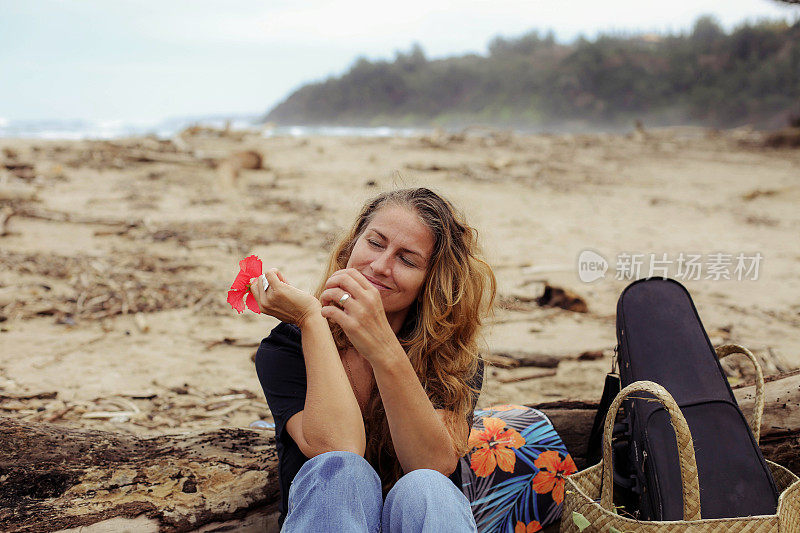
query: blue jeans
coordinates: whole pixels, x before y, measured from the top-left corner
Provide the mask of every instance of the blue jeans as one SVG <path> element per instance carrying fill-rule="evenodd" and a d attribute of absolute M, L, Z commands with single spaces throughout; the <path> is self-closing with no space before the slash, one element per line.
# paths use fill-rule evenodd
<path fill-rule="evenodd" d="M 462 532 L 478 532 L 469 501 L 448 478 L 439 472 L 427 469 L 415 470 L 401 477 L 383 502 L 380 478 L 370 464 L 361 456 L 352 452 L 335 451 L 317 455 L 305 462 L 292 482 L 289 490 L 287 514 L 281 532 L 304 532 L 318 531 L 371 533 Z"/>

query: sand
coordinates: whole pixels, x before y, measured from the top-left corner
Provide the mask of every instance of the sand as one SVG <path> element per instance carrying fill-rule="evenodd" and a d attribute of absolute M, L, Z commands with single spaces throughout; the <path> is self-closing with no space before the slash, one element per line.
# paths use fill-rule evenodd
<path fill-rule="evenodd" d="M 634 135 L 530 136 L 483 130 L 405 138 L 267 138 L 257 133 L 200 131 L 172 142 L 146 138 L 105 141 L 0 140 L 0 223 L 0 266 L 0 414 L 22 419 L 146 434 L 193 428 L 243 427 L 258 419 L 271 420 L 253 367 L 252 353 L 277 320 L 248 312 L 239 316 L 224 302 L 241 258 L 254 253 L 304 290 L 315 288 L 335 234 L 350 223 L 363 201 L 381 190 L 402 186 L 429 186 L 451 199 L 479 231 L 486 257 L 499 280 L 500 304 L 486 326 L 487 351 L 515 350 L 554 355 L 562 360 L 553 376 L 503 383 L 509 379 L 541 374 L 543 369 L 489 367 L 479 406 L 599 397 L 615 344 L 615 303 L 629 279 L 614 279 L 618 254 L 636 252 L 674 260 L 681 254 L 728 254 L 735 258 L 727 270 L 733 279 L 682 280 L 691 293 L 713 343 L 741 342 L 764 360 L 768 374 L 800 367 L 800 283 L 796 266 L 800 256 L 800 151 L 765 149 L 740 142 L 753 136 L 686 128 L 639 132 Z M 586 301 L 587 313 L 538 306 L 536 300 L 546 283 L 572 291 Z M 585 249 L 595 250 L 611 264 L 604 278 L 587 284 L 578 278 L 577 257 Z M 220 161 L 241 150 L 255 150 L 263 156 L 263 168 L 234 172 Z M 761 253 L 758 279 L 734 279 L 736 254 L 752 257 Z M 577 356 L 589 350 L 600 358 L 580 361 Z M 747 372 L 731 366 L 733 381 Z"/>

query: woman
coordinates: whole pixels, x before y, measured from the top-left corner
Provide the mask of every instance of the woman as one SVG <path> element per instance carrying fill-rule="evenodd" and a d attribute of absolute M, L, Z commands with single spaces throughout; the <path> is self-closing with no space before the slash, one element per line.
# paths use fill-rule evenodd
<path fill-rule="evenodd" d="M 329 530 L 334 531 L 476 531 L 468 500 L 461 494 L 458 458 L 466 454 L 469 429 L 483 377 L 483 365 L 477 353 L 477 336 L 482 313 L 492 308 L 497 283 L 489 266 L 478 257 L 477 235 L 445 199 L 426 188 L 395 190 L 378 196 L 366 204 L 348 234 L 335 247 L 320 287 L 314 296 L 292 287 L 275 268 L 266 273 L 268 288 L 260 281 L 250 287 L 262 311 L 282 321 L 261 344 L 256 356 L 257 371 L 275 422 L 282 504 L 279 522 L 285 531 Z"/>

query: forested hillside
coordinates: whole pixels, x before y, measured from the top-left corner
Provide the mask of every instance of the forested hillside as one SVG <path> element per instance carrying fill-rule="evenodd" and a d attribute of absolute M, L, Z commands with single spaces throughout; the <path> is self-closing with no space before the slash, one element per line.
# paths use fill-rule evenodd
<path fill-rule="evenodd" d="M 579 39 L 569 44 L 558 43 L 552 35 L 533 31 L 517 38 L 496 38 L 488 45 L 488 54 L 429 60 L 419 45 L 387 62 L 358 59 L 344 75 L 299 88 L 265 116 L 265 120 L 285 124 L 410 125 L 462 125 L 479 123 L 537 128 L 623 127 L 638 119 L 649 125 L 693 124 L 725 128 L 748 124 L 760 127 L 781 127 L 790 115 L 800 113 L 800 23 L 765 22 L 743 25 L 727 33 L 709 16 L 698 19 L 691 31 L 673 35 L 602 35 L 593 40 Z"/>

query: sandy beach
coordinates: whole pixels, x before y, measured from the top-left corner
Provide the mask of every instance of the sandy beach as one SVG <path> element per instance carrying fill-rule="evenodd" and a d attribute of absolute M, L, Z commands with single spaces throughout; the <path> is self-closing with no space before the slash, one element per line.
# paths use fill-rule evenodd
<path fill-rule="evenodd" d="M 736 342 L 749 347 L 762 359 L 767 374 L 800 368 L 800 246 L 800 151 L 758 148 L 746 132 L 713 132 L 697 129 L 667 129 L 626 135 L 526 136 L 483 129 L 404 138 L 264 137 L 258 133 L 199 131 L 174 141 L 142 138 L 101 141 L 0 140 L 0 413 L 23 420 L 146 434 L 194 428 L 245 427 L 257 419 L 271 420 L 251 360 L 256 347 L 277 321 L 248 312 L 240 316 L 225 303 L 226 291 L 238 271 L 238 259 L 256 253 L 267 267 L 278 267 L 295 286 L 311 291 L 318 283 L 331 241 L 352 220 L 363 200 L 389 187 L 428 186 L 450 198 L 480 232 L 485 254 L 499 281 L 498 305 L 486 328 L 486 354 L 527 353 L 558 357 L 556 368 L 490 366 L 478 406 L 599 397 L 615 344 L 615 304 L 631 273 L 619 269 L 621 254 L 643 253 L 642 277 L 648 274 L 650 254 L 670 260 L 673 278 L 679 254 L 701 255 L 701 279 L 680 279 L 689 289 L 713 343 Z M 586 303 L 586 313 L 537 304 L 546 285 L 571 291 Z M 578 276 L 578 256 L 592 249 L 610 263 L 604 278 L 586 284 Z M 262 169 L 240 169 L 226 157 L 248 149 L 263 156 Z M 758 269 L 737 280 L 737 256 L 752 259 L 759 254 Z M 731 379 L 736 382 L 746 371 L 731 363 Z"/>

